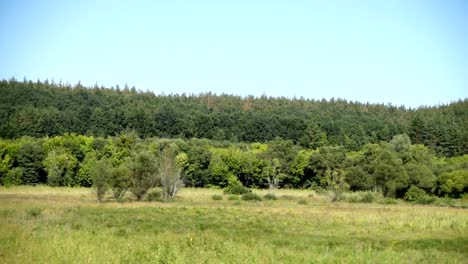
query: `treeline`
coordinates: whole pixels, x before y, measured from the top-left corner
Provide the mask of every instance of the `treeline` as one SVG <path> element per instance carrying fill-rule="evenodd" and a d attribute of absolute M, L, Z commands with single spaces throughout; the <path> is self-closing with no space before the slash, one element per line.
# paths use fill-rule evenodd
<path fill-rule="evenodd" d="M 387 197 L 402 197 L 411 188 L 417 188 L 432 195 L 458 197 L 468 191 L 468 155 L 450 158 L 438 158 L 424 145 L 412 144 L 409 137 L 404 134 L 395 136 L 388 142 L 369 143 L 357 151 L 348 151 L 342 146 L 323 146 L 315 149 L 304 148 L 290 140 L 274 139 L 265 143 L 235 143 L 227 141 L 216 141 L 204 139 L 179 139 L 139 138 L 136 133 L 126 132 L 114 137 L 99 137 L 70 134 L 59 136 L 39 138 L 26 137 L 0 140 L 0 180 L 3 185 L 30 184 L 47 184 L 53 186 L 90 186 L 99 184 L 93 174 L 98 176 L 106 174 L 117 177 L 117 187 L 136 188 L 134 180 L 138 175 L 160 173 L 159 181 L 169 175 L 177 175 L 185 186 L 204 187 L 226 187 L 236 185 L 260 188 L 309 188 L 317 190 L 368 190 L 381 191 Z M 102 173 L 99 168 L 109 169 L 110 173 Z M 137 167 L 142 172 L 137 174 Z M 165 156 L 173 157 L 164 160 Z M 150 175 L 149 179 L 156 179 Z"/>
<path fill-rule="evenodd" d="M 156 95 L 150 92 L 142 92 L 128 86 L 107 88 L 97 86 L 86 88 L 79 83 L 75 85 L 45 81 L 19 81 L 12 79 L 0 81 L 0 138 L 17 139 L 23 136 L 48 137 L 70 133 L 99 137 L 117 136 L 124 131 L 133 130 L 142 138 L 179 138 L 183 139 L 202 138 L 221 141 L 226 140 L 232 142 L 268 142 L 280 137 L 304 148 L 313 149 L 330 146 L 337 146 L 347 151 L 359 151 L 367 144 L 377 144 L 382 141 L 390 141 L 395 135 L 408 134 L 413 144 L 423 144 L 439 157 L 452 157 L 468 154 L 468 100 L 464 99 L 447 105 L 414 109 L 389 105 L 352 102 L 340 99 L 318 100 L 299 98 L 238 96 L 222 94 L 218 95 L 210 93 L 198 94 Z"/>

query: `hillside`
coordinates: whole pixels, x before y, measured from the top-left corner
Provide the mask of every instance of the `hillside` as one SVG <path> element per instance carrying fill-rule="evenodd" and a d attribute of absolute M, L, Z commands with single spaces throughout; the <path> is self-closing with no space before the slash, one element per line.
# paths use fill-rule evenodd
<path fill-rule="evenodd" d="M 343 146 L 347 150 L 359 150 L 367 143 L 374 143 L 391 140 L 393 136 L 404 133 L 409 135 L 413 144 L 423 144 L 432 150 L 439 156 L 457 156 L 468 153 L 468 100 L 464 99 L 445 105 L 413 109 L 391 105 L 350 102 L 340 99 L 320 100 L 262 96 L 258 98 L 251 96 L 244 97 L 224 94 L 218 95 L 209 93 L 197 94 L 156 95 L 150 92 L 142 92 L 126 86 L 122 88 L 117 87 L 107 88 L 97 86 L 86 88 L 80 84 L 74 85 L 45 81 L 41 82 L 11 80 L 0 81 L 0 138 L 18 138 L 22 136 L 44 137 L 72 133 L 96 136 L 115 136 L 124 131 L 133 130 L 142 138 L 154 137 L 177 138 L 203 138 L 236 142 L 266 142 L 278 137 L 289 140 L 304 147 L 314 148 L 331 145 Z"/>

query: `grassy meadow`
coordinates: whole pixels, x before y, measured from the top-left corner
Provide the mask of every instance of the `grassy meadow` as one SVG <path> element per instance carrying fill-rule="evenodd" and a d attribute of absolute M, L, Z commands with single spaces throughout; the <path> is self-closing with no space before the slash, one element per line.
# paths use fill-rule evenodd
<path fill-rule="evenodd" d="M 20 186 L 0 189 L 0 263 L 468 263 L 468 210 L 460 208 L 417 206 L 407 204 L 385 205 L 377 203 L 330 203 L 327 196 L 301 190 L 276 190 L 278 200 L 244 201 L 235 196 L 223 195 L 222 190 L 204 189 L 182 189 L 175 201 L 165 203 L 159 202 L 137 202 L 130 200 L 121 204 L 109 198 L 103 203 L 97 204 L 92 189 L 82 188 L 54 188 L 43 186 L 32 187 Z M 255 190 L 261 196 L 268 194 L 268 190 Z M 221 196 L 221 200 L 213 200 L 214 195 Z"/>

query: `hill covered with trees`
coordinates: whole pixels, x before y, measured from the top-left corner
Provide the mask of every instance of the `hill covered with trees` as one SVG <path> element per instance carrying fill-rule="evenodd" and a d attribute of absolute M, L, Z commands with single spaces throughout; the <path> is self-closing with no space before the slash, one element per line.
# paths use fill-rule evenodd
<path fill-rule="evenodd" d="M 202 138 L 235 142 L 267 142 L 278 137 L 292 142 L 305 148 L 316 148 L 324 146 L 341 146 L 346 150 L 360 150 L 365 144 L 391 140 L 395 135 L 408 134 L 413 144 L 423 144 L 439 156 L 453 157 L 468 153 L 468 100 L 464 99 L 445 105 L 413 109 L 391 105 L 350 102 L 341 99 L 321 100 L 298 98 L 238 96 L 224 94 L 218 95 L 210 93 L 197 94 L 156 95 L 150 92 L 142 92 L 128 86 L 107 88 L 97 86 L 86 88 L 80 84 L 74 85 L 45 81 L 41 82 L 11 80 L 0 81 L 0 137 L 13 139 L 25 136 L 39 137 L 61 135 L 68 133 L 105 137 L 118 135 L 124 131 L 134 130 L 141 138 L 157 137 L 164 138 Z"/>
<path fill-rule="evenodd" d="M 47 184 L 53 186 L 90 186 L 97 183 L 109 184 L 121 193 L 139 187 L 143 192 L 163 179 L 154 175 L 178 175 L 175 182 L 182 181 L 186 186 L 205 187 L 224 187 L 241 186 L 263 188 L 310 188 L 318 190 L 332 190 L 337 193 L 344 190 L 367 190 L 380 191 L 387 197 L 403 197 L 408 193 L 458 197 L 468 191 L 468 99 L 447 105 L 414 109 L 377 104 L 365 104 L 340 100 L 315 100 L 262 97 L 258 98 L 208 94 L 192 95 L 155 95 L 149 92 L 139 92 L 132 88 L 89 88 L 44 82 L 5 80 L 0 83 L 0 180 L 3 185 L 20 184 Z M 142 189 L 141 182 L 146 182 Z"/>

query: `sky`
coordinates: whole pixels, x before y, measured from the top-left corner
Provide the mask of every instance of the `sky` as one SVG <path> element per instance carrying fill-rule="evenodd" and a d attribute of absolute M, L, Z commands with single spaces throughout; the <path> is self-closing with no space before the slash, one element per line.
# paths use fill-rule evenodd
<path fill-rule="evenodd" d="M 150 90 L 157 94 L 214 92 L 239 95 L 301 97 L 313 99 L 341 98 L 352 101 L 392 104 L 413 107 L 443 104 L 468 97 L 468 0 L 393 0 L 253 1 L 202 1 L 98 1 L 44 1 L 0 0 L 0 79 L 44 79 L 73 83 L 80 81 L 89 87 L 96 83 L 108 87 L 127 84 L 143 91 Z"/>

